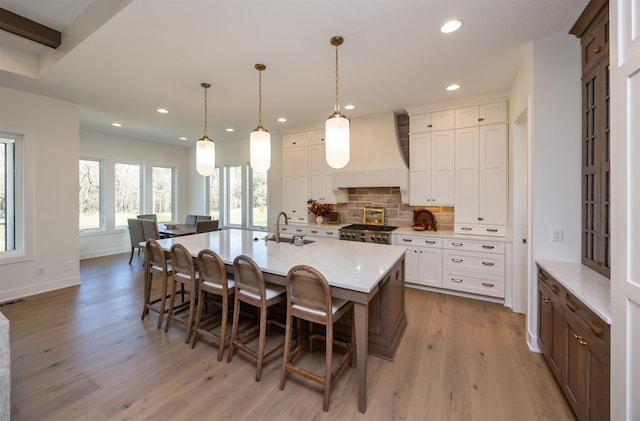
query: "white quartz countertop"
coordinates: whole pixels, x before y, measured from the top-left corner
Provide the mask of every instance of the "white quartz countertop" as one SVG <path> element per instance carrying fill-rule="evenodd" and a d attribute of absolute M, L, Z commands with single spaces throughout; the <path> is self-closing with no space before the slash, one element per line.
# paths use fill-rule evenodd
<path fill-rule="evenodd" d="M 414 230 L 410 227 L 399 227 L 391 233 L 398 235 L 410 235 L 425 236 L 460 239 L 483 241 L 504 242 L 509 242 L 511 241 L 508 237 L 487 236 L 464 234 L 459 234 L 452 231 L 426 231 L 428 230 L 418 231 Z"/>
<path fill-rule="evenodd" d="M 606 322 L 611 325 L 610 289 L 611 285 L 610 280 L 587 267 L 579 263 L 566 262 L 547 260 L 537 260 L 536 263 L 544 269 L 566 288 L 566 289 Z"/>
<path fill-rule="evenodd" d="M 158 240 L 162 247 L 168 249 L 175 243 L 184 244 L 193 256 L 203 249 L 208 248 L 219 254 L 226 264 L 232 264 L 235 257 L 242 254 L 250 256 L 265 272 L 286 276 L 290 268 L 299 264 L 309 265 L 317 269 L 324 275 L 331 286 L 339 287 L 367 293 L 373 290 L 386 272 L 404 255 L 406 248 L 401 246 L 354 242 L 331 239 L 314 238 L 312 243 L 299 246 L 283 242 L 265 241 L 266 232 L 235 229 L 217 231 Z"/>

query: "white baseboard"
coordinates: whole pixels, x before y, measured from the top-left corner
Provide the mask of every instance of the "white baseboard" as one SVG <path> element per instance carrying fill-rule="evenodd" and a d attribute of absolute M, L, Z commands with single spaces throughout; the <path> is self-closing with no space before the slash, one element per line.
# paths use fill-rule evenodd
<path fill-rule="evenodd" d="M 131 248 L 127 247 L 125 248 L 118 248 L 98 250 L 86 253 L 80 253 L 80 260 L 98 257 L 108 256 L 110 255 L 119 254 L 127 252 L 130 252 Z M 135 250 L 134 253 L 137 254 L 137 250 Z"/>
<path fill-rule="evenodd" d="M 47 282 L 22 288 L 18 288 L 6 291 L 0 291 L 0 302 L 4 302 L 11 301 L 33 295 L 81 284 L 81 280 L 79 275 L 68 278 L 60 279 Z"/>

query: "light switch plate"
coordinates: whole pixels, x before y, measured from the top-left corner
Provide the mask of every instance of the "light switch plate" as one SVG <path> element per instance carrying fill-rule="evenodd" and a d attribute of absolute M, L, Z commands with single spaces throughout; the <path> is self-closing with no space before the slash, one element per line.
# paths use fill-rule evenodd
<path fill-rule="evenodd" d="M 562 242 L 563 240 L 563 229 L 559 228 L 553 228 L 552 231 L 552 241 L 555 242 Z"/>

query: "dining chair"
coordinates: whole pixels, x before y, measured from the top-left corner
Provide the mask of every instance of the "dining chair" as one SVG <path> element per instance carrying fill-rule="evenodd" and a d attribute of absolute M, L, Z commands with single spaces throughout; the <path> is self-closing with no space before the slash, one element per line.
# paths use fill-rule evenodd
<path fill-rule="evenodd" d="M 226 331 L 228 320 L 229 308 L 229 297 L 235 293 L 235 281 L 232 279 L 228 279 L 225 266 L 219 255 L 209 249 L 205 249 L 200 251 L 197 258 L 199 275 L 198 280 L 198 299 L 194 332 L 191 341 L 191 346 L 193 349 L 199 335 L 204 335 L 213 340 L 218 342 L 218 355 L 217 360 L 221 362 L 223 354 L 225 342 L 231 337 L 226 335 Z M 210 317 L 204 321 L 202 317 L 202 308 L 207 294 L 218 295 L 221 299 L 221 308 L 218 318 L 217 315 Z M 219 334 L 215 333 L 213 329 L 217 327 L 217 322 L 219 318 L 220 324 L 220 329 Z"/>
<path fill-rule="evenodd" d="M 196 303 L 196 282 L 197 277 L 193 258 L 186 247 L 181 244 L 173 244 L 170 249 L 170 255 L 172 263 L 173 282 L 171 282 L 170 300 L 165 328 L 165 332 L 168 332 L 172 320 L 186 327 L 186 334 L 185 343 L 189 342 L 193 328 Z M 187 289 L 181 292 L 189 295 L 189 301 L 183 302 L 175 306 L 175 300 L 177 293 L 177 286 L 178 282 L 182 285 L 186 285 Z M 182 314 L 187 311 L 186 315 Z"/>
<path fill-rule="evenodd" d="M 139 219 L 142 223 L 144 237 L 143 241 L 150 239 L 159 239 L 160 237 L 158 229 L 158 225 L 156 221 L 149 219 Z"/>
<path fill-rule="evenodd" d="M 337 376 L 350 359 L 352 367 L 355 366 L 355 338 L 353 314 L 353 302 L 342 299 L 332 297 L 330 287 L 325 277 L 315 268 L 305 265 L 297 265 L 290 269 L 287 275 L 286 282 L 287 311 L 286 316 L 285 344 L 280 384 L 280 390 L 284 389 L 288 372 L 294 373 L 324 386 L 324 394 L 323 411 L 328 411 L 331 386 Z M 314 339 L 321 339 L 325 341 L 325 366 L 322 375 L 295 365 L 294 360 L 308 343 L 311 351 Z M 351 326 L 351 342 L 337 341 L 333 336 L 333 324 L 350 311 L 352 315 Z M 345 353 L 332 370 L 333 345 L 337 345 L 345 349 Z M 295 348 L 290 350 L 293 320 L 294 316 L 298 321 L 298 340 Z M 302 339 L 301 320 L 310 321 L 308 334 Z M 325 325 L 325 335 L 315 333 L 313 323 Z"/>
<path fill-rule="evenodd" d="M 144 246 L 142 244 L 145 240 L 144 232 L 143 231 L 142 220 L 134 219 L 129 219 L 127 220 L 129 232 L 131 245 L 131 252 L 130 256 L 129 265 L 131 264 L 135 249 L 138 249 L 138 256 L 141 250 Z"/>
<path fill-rule="evenodd" d="M 202 233 L 206 232 L 217 231 L 219 227 L 219 221 L 217 220 L 201 220 L 203 221 L 198 221 L 196 222 L 196 226 L 195 233 Z"/>
<path fill-rule="evenodd" d="M 196 222 L 201 221 L 208 221 L 212 219 L 210 215 L 196 215 Z"/>
<path fill-rule="evenodd" d="M 188 225 L 193 226 L 196 224 L 197 220 L 197 215 L 187 215 L 185 219 L 185 225 Z"/>
<path fill-rule="evenodd" d="M 285 325 L 277 321 L 268 319 L 268 312 L 270 307 L 285 300 L 285 287 L 266 283 L 262 271 L 252 258 L 245 255 L 235 257 L 233 264 L 234 269 L 235 291 L 232 330 L 227 362 L 231 362 L 235 348 L 246 353 L 257 361 L 256 381 L 260 381 L 262 368 L 264 360 L 284 346 L 284 341 L 273 346 L 269 351 L 265 352 L 266 330 L 268 325 L 275 325 L 284 329 Z M 259 323 L 238 333 L 240 306 L 240 302 L 259 308 Z M 257 351 L 249 346 L 246 338 L 252 338 L 257 330 L 259 334 Z"/>
<path fill-rule="evenodd" d="M 157 241 L 149 238 L 146 242 L 146 251 L 145 255 L 146 265 L 146 269 L 144 289 L 144 302 L 141 320 L 143 320 L 150 310 L 159 314 L 157 325 L 157 329 L 161 328 L 164 315 L 168 312 L 166 305 L 166 300 L 169 296 L 167 287 L 169 279 L 172 275 L 172 267 L 170 262 L 167 262 L 167 258 L 165 252 Z M 153 287 L 153 282 L 154 276 L 159 277 L 161 282 L 161 294 L 152 299 L 151 294 Z"/>
<path fill-rule="evenodd" d="M 141 215 L 137 215 L 137 219 L 147 219 L 152 220 L 157 222 L 157 214 L 143 214 Z"/>

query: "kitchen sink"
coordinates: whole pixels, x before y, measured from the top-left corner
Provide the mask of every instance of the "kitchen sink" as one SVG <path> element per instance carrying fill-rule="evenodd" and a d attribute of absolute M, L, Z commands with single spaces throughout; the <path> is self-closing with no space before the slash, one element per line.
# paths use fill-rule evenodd
<path fill-rule="evenodd" d="M 294 244 L 294 238 L 290 237 L 281 237 L 280 240 L 281 243 Z M 314 241 L 315 240 L 305 239 L 307 238 L 302 238 L 303 245 L 313 243 Z M 268 236 L 266 241 L 274 241 L 275 243 L 275 238 L 272 236 Z M 298 241 L 301 238 L 297 238 Z"/>

